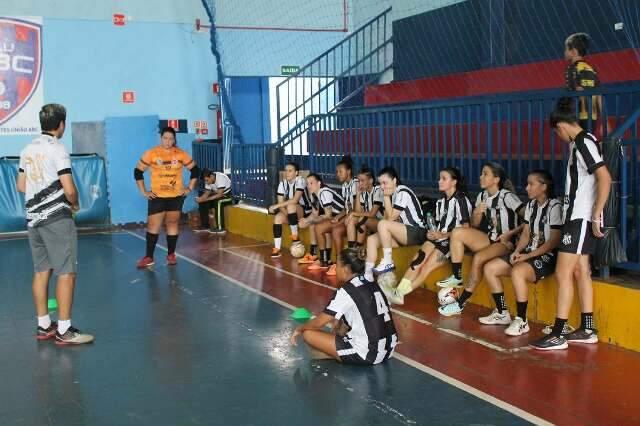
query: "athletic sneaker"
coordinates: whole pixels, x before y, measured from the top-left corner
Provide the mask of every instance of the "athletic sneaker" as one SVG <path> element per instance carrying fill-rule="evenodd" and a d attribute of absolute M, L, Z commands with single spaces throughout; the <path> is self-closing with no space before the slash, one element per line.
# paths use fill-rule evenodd
<path fill-rule="evenodd" d="M 37 328 L 36 339 L 39 340 L 46 340 L 51 338 L 54 337 L 57 331 L 57 322 L 53 321 L 52 321 L 49 327 L 45 329 L 39 326 Z"/>
<path fill-rule="evenodd" d="M 204 227 L 196 227 L 198 228 L 193 228 L 193 232 L 197 233 L 201 233 L 208 232 L 209 230 L 208 228 Z"/>
<path fill-rule="evenodd" d="M 76 345 L 89 343 L 93 341 L 94 337 L 88 334 L 82 334 L 81 331 L 71 326 L 62 336 L 56 331 L 56 338 L 55 343 L 58 345 Z"/>
<path fill-rule="evenodd" d="M 396 289 L 392 287 L 388 284 L 379 285 L 387 298 L 387 299 L 390 304 L 400 305 L 404 305 L 404 295 L 398 293 Z"/>
<path fill-rule="evenodd" d="M 154 265 L 154 259 L 151 257 L 146 256 L 137 262 L 137 268 L 145 268 Z"/>
<path fill-rule="evenodd" d="M 297 235 L 292 235 L 291 238 L 291 245 L 298 244 L 300 244 L 301 243 Z"/>
<path fill-rule="evenodd" d="M 481 317 L 478 319 L 480 323 L 487 325 L 510 325 L 511 321 L 510 313 L 505 309 L 501 314 L 496 307 L 488 316 Z"/>
<path fill-rule="evenodd" d="M 170 265 L 176 265 L 177 263 L 177 259 L 175 253 L 172 253 L 167 255 L 167 264 Z"/>
<path fill-rule="evenodd" d="M 213 228 L 209 230 L 209 232 L 215 235 L 221 235 L 221 236 L 226 234 L 226 230 L 225 230 L 221 228 Z"/>
<path fill-rule="evenodd" d="M 462 284 L 462 280 L 457 278 L 453 275 L 452 275 L 447 278 L 439 281 L 435 284 L 439 287 L 446 288 L 460 287 Z"/>
<path fill-rule="evenodd" d="M 316 262 L 318 259 L 318 257 L 310 254 L 305 254 L 305 256 L 299 259 L 298 262 L 300 264 L 310 264 Z"/>
<path fill-rule="evenodd" d="M 377 266 L 373 268 L 373 272 L 380 274 L 391 271 L 395 269 L 395 265 L 393 262 L 389 263 L 386 263 L 383 259 Z"/>
<path fill-rule="evenodd" d="M 332 264 L 329 268 L 326 273 L 327 276 L 336 276 L 337 274 L 336 269 L 336 265 L 334 264 Z"/>
<path fill-rule="evenodd" d="M 281 249 L 280 249 L 273 247 L 272 250 L 271 254 L 271 258 L 277 258 L 281 257 Z"/>
<path fill-rule="evenodd" d="M 580 328 L 564 336 L 565 340 L 569 343 L 576 343 L 593 344 L 598 342 L 597 330 L 593 329 L 586 329 Z"/>
<path fill-rule="evenodd" d="M 567 341 L 562 337 L 558 337 L 551 335 L 547 335 L 536 341 L 531 343 L 530 346 L 535 349 L 540 350 L 547 350 L 545 351 L 567 349 L 568 347 Z"/>
<path fill-rule="evenodd" d="M 519 336 L 529 332 L 529 327 L 528 322 L 519 317 L 515 317 L 515 318 L 511 323 L 505 330 L 505 334 L 512 336 Z"/>
<path fill-rule="evenodd" d="M 575 331 L 575 328 L 573 327 L 567 323 L 565 323 L 565 324 L 562 331 L 562 336 L 565 336 Z M 543 328 L 542 332 L 547 335 L 551 333 L 553 329 L 553 325 L 547 325 Z"/>
<path fill-rule="evenodd" d="M 444 316 L 449 316 L 458 315 L 463 312 L 463 308 L 461 308 L 457 302 L 456 302 L 440 307 L 439 306 L 438 311 L 439 313 Z"/>

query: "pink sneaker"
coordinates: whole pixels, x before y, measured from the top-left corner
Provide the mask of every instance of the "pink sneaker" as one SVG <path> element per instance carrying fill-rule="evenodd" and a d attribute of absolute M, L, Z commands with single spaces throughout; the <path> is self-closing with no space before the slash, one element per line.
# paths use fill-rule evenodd
<path fill-rule="evenodd" d="M 146 256 L 137 262 L 137 268 L 141 269 L 144 268 L 154 265 L 154 259 L 151 257 Z"/>
<path fill-rule="evenodd" d="M 176 265 L 177 263 L 177 259 L 175 253 L 172 253 L 167 255 L 167 264 L 170 265 Z"/>

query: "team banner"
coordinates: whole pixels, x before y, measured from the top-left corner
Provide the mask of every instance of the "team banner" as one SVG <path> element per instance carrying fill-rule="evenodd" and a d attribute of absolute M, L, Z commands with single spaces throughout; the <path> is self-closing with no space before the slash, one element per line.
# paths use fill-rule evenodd
<path fill-rule="evenodd" d="M 39 133 L 39 121 L 38 114 L 43 102 L 42 55 L 42 17 L 4 17 L 0 16 L 0 135 L 19 135 Z"/>

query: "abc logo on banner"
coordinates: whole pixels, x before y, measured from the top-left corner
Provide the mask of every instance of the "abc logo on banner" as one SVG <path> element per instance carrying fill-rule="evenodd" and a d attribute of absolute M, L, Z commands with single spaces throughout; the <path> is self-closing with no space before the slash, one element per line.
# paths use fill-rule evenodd
<path fill-rule="evenodd" d="M 0 17 L 0 135 L 34 134 L 39 132 L 39 121 L 38 114 L 43 102 L 42 53 L 42 17 Z"/>

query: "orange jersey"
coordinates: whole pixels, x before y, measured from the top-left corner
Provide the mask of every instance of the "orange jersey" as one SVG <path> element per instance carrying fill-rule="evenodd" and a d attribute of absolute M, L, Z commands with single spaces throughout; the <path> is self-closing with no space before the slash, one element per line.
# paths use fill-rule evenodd
<path fill-rule="evenodd" d="M 150 180 L 151 182 L 151 190 L 159 197 L 167 198 L 180 196 L 184 188 L 182 168 L 192 166 L 193 160 L 189 154 L 179 148 L 174 147 L 168 150 L 159 146 L 148 150 L 144 153 L 140 160 L 144 164 L 150 168 L 151 172 Z"/>

